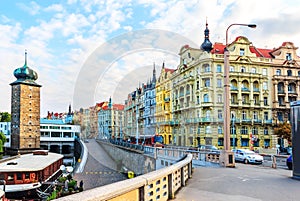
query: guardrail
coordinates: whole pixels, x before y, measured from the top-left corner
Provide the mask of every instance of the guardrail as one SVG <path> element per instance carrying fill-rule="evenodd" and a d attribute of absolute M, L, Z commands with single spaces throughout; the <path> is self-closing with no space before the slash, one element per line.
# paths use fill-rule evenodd
<path fill-rule="evenodd" d="M 113 200 L 133 200 L 146 201 L 159 200 L 163 201 L 174 198 L 177 191 L 182 187 L 186 185 L 186 181 L 191 178 L 192 172 L 192 155 L 188 154 L 179 162 L 165 168 L 161 169 L 130 179 L 118 182 L 78 193 L 57 199 L 59 201 L 71 201 L 75 200 L 86 201 Z"/>

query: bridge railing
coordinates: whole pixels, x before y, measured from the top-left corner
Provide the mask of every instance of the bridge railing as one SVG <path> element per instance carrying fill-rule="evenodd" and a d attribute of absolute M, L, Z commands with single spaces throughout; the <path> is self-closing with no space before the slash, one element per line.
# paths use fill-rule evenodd
<path fill-rule="evenodd" d="M 186 181 L 191 178 L 192 172 L 192 155 L 188 154 L 180 161 L 172 165 L 165 168 L 161 169 L 130 179 L 118 182 L 78 193 L 57 199 L 57 200 L 62 201 L 69 201 L 78 200 L 82 201 L 115 200 L 135 200 L 144 201 L 159 200 L 163 201 L 174 198 L 177 191 L 182 187 L 186 185 Z"/>

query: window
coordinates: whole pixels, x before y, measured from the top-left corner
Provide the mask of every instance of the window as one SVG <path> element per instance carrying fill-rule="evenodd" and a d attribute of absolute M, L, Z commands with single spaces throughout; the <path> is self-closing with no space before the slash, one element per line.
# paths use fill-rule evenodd
<path fill-rule="evenodd" d="M 264 112 L 264 120 L 268 120 L 268 112 Z"/>
<path fill-rule="evenodd" d="M 16 177 L 18 177 L 15 179 L 19 180 L 23 180 L 22 175 L 22 173 L 18 173 L 20 172 L 16 173 Z"/>
<path fill-rule="evenodd" d="M 218 126 L 218 134 L 223 134 L 223 130 L 221 126 Z"/>
<path fill-rule="evenodd" d="M 198 80 L 196 83 L 196 89 L 199 90 L 200 86 L 200 84 Z"/>
<path fill-rule="evenodd" d="M 283 121 L 283 113 L 282 112 L 278 112 L 277 115 L 279 121 Z"/>
<path fill-rule="evenodd" d="M 197 104 L 200 104 L 200 96 L 197 96 Z"/>
<path fill-rule="evenodd" d="M 241 70 L 242 73 L 246 72 L 246 68 L 243 66 L 242 65 Z"/>
<path fill-rule="evenodd" d="M 240 56 L 244 56 L 245 52 L 245 49 L 244 48 L 240 48 Z"/>
<path fill-rule="evenodd" d="M 246 120 L 247 116 L 246 111 L 242 111 L 242 119 L 245 120 Z"/>
<path fill-rule="evenodd" d="M 248 128 L 246 126 L 242 126 L 241 129 L 241 134 L 244 135 L 248 134 Z"/>
<path fill-rule="evenodd" d="M 279 69 L 276 70 L 276 75 L 281 75 L 281 70 Z"/>
<path fill-rule="evenodd" d="M 267 106 L 268 104 L 268 98 L 266 97 L 264 97 L 264 106 Z"/>
<path fill-rule="evenodd" d="M 222 67 L 219 63 L 217 66 L 217 70 L 216 68 L 217 72 L 217 73 L 221 73 L 222 71 Z"/>
<path fill-rule="evenodd" d="M 218 110 L 218 118 L 219 120 L 222 119 L 223 110 Z"/>
<path fill-rule="evenodd" d="M 292 60 L 292 56 L 291 53 L 287 53 L 286 56 L 286 60 Z"/>
<path fill-rule="evenodd" d="M 264 135 L 268 135 L 269 131 L 268 133 L 268 128 L 266 126 L 264 129 Z"/>
<path fill-rule="evenodd" d="M 212 134 L 211 127 L 212 126 L 207 126 L 206 129 L 206 133 L 210 134 L 211 132 Z"/>
<path fill-rule="evenodd" d="M 222 95 L 223 94 L 219 94 L 218 93 L 217 98 L 218 103 L 222 103 L 223 102 Z"/>
<path fill-rule="evenodd" d="M 258 116 L 257 111 L 254 111 L 253 114 L 253 119 L 257 120 L 258 118 Z"/>
<path fill-rule="evenodd" d="M 253 67 L 251 70 L 252 71 L 250 72 L 255 74 L 256 72 L 256 68 Z"/>
<path fill-rule="evenodd" d="M 268 69 L 264 68 L 262 70 L 262 75 L 267 75 L 267 70 Z"/>
<path fill-rule="evenodd" d="M 8 182 L 13 181 L 14 181 L 14 174 L 13 173 L 9 173 L 7 176 L 7 180 Z"/>
<path fill-rule="evenodd" d="M 206 118 L 209 119 L 211 114 L 211 112 L 212 111 L 208 110 L 206 112 Z"/>
<path fill-rule="evenodd" d="M 204 69 L 204 72 L 211 72 L 210 65 L 209 64 L 205 64 L 203 65 Z"/>
<path fill-rule="evenodd" d="M 222 88 L 222 79 L 217 79 L 217 86 L 218 88 Z"/>
<path fill-rule="evenodd" d="M 204 79 L 204 86 L 206 87 L 210 87 L 210 79 Z"/>
<path fill-rule="evenodd" d="M 257 135 L 258 133 L 258 128 L 257 127 L 253 127 L 252 130 L 252 134 Z"/>
<path fill-rule="evenodd" d="M 230 66 L 229 70 L 230 72 L 234 72 L 235 71 L 233 66 Z"/>
<path fill-rule="evenodd" d="M 203 98 L 205 103 L 209 102 L 209 98 L 208 94 L 204 94 Z"/>
<path fill-rule="evenodd" d="M 292 76 L 292 71 L 291 70 L 287 70 L 287 76 Z"/>
<path fill-rule="evenodd" d="M 298 77 L 300 77 L 300 71 L 298 71 Z"/>
<path fill-rule="evenodd" d="M 268 90 L 267 82 L 263 82 L 263 88 L 264 90 Z"/>

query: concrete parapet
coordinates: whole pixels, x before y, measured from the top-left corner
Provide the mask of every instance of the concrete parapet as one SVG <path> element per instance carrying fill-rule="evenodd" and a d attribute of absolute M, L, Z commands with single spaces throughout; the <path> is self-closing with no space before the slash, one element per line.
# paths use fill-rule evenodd
<path fill-rule="evenodd" d="M 130 179 L 118 182 L 79 193 L 71 195 L 57 199 L 59 201 L 71 201 L 75 200 L 86 201 L 113 200 L 137 200 L 141 201 L 148 200 L 160 200 L 164 201 L 174 197 L 176 192 L 182 187 L 191 176 L 192 172 L 192 155 L 188 154 L 183 160 L 171 166 L 143 175 Z"/>

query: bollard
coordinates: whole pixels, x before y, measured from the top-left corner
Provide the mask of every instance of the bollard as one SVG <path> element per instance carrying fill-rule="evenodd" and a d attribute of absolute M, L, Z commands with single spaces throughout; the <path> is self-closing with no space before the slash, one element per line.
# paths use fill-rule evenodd
<path fill-rule="evenodd" d="M 277 167 L 276 162 L 276 156 L 274 155 L 272 155 L 272 168 L 276 169 L 277 168 L 276 165 Z"/>

